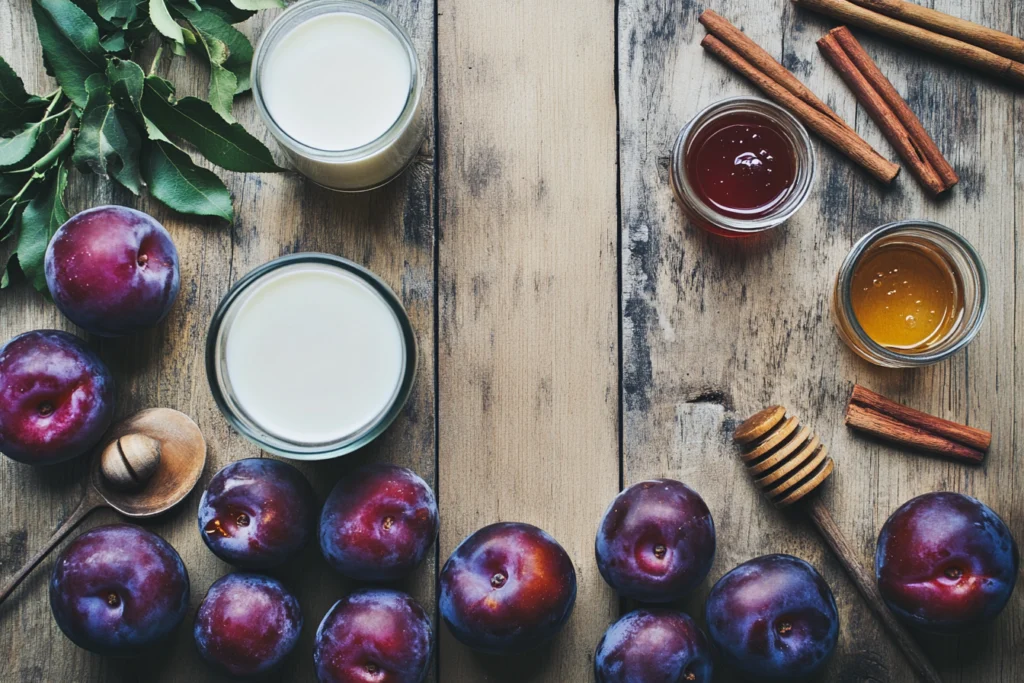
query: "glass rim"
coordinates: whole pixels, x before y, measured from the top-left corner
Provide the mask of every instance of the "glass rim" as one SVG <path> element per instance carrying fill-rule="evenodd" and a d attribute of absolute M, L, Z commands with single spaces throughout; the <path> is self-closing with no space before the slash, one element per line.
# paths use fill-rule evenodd
<path fill-rule="evenodd" d="M 814 146 L 806 127 L 787 110 L 771 101 L 754 96 L 737 96 L 716 101 L 703 109 L 680 130 L 672 149 L 671 166 L 673 184 L 682 201 L 702 219 L 712 224 L 736 233 L 759 233 L 775 228 L 789 220 L 807 201 L 817 175 L 817 160 Z M 698 199 L 685 168 L 686 146 L 696 133 L 714 116 L 743 108 L 750 107 L 758 114 L 775 118 L 795 139 L 796 147 L 803 147 L 807 153 L 807 169 L 805 182 L 799 187 L 794 187 L 790 196 L 779 205 L 780 211 L 756 219 L 738 218 L 722 214 Z M 802 163 L 797 148 L 798 164 Z"/>
<path fill-rule="evenodd" d="M 253 269 L 231 286 L 220 302 L 212 318 L 207 334 L 205 360 L 208 383 L 218 408 L 235 431 L 264 450 L 295 460 L 319 460 L 339 457 L 359 449 L 377 438 L 397 417 L 408 400 L 415 377 L 418 356 L 415 334 L 407 313 L 397 296 L 386 283 L 370 270 L 343 257 L 317 252 L 302 252 L 275 258 Z M 241 297 L 252 287 L 282 268 L 303 263 L 309 263 L 330 266 L 354 275 L 374 290 L 395 315 L 401 332 L 403 347 L 402 378 L 387 405 L 371 420 L 354 432 L 329 442 L 315 443 L 294 441 L 265 429 L 235 402 L 229 399 L 229 392 L 221 380 L 221 342 L 230 328 L 224 326 L 225 320 Z"/>
<path fill-rule="evenodd" d="M 367 0 L 304 0 L 288 7 L 275 19 L 262 35 L 254 51 L 250 73 L 251 90 L 260 116 L 279 142 L 293 152 L 313 160 L 336 163 L 356 161 L 370 157 L 390 146 L 411 123 L 418 109 L 423 87 L 418 54 L 410 36 L 391 13 Z M 267 107 L 260 84 L 263 65 L 278 43 L 294 29 L 316 15 L 354 13 L 374 19 L 397 38 L 405 50 L 410 62 L 410 84 L 405 105 L 395 120 L 381 135 L 357 147 L 339 150 L 321 149 L 299 141 L 280 126 Z"/>
<path fill-rule="evenodd" d="M 945 360 L 967 346 L 977 335 L 986 317 L 988 306 L 988 282 L 986 269 L 976 249 L 967 239 L 949 227 L 936 222 L 922 219 L 908 219 L 885 224 L 871 230 L 855 243 L 841 265 L 837 287 L 843 312 L 852 331 L 866 348 L 886 361 L 904 367 L 916 367 L 929 365 Z M 860 324 L 853 309 L 851 293 L 852 279 L 856 266 L 869 248 L 881 239 L 909 231 L 914 229 L 922 230 L 949 240 L 962 250 L 977 276 L 976 309 L 972 320 L 967 321 L 957 340 L 948 347 L 931 353 L 902 353 L 879 344 L 869 337 Z M 965 274 L 956 266 L 961 279 L 966 280 Z"/>

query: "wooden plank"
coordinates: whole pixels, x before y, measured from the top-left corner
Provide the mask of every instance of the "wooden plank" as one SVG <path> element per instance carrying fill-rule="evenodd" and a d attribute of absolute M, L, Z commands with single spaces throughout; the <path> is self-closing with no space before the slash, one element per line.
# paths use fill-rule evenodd
<path fill-rule="evenodd" d="M 872 561 L 877 531 L 890 513 L 905 500 L 930 490 L 961 490 L 986 500 L 1020 532 L 1020 517 L 1013 500 L 1019 477 L 1013 464 L 1015 358 L 1009 341 L 1015 305 L 1009 231 L 1024 227 L 1013 213 L 1013 96 L 1005 86 L 864 35 L 864 44 L 935 136 L 965 180 L 948 201 L 932 203 L 907 175 L 888 193 L 819 141 L 819 187 L 801 213 L 776 235 L 766 239 L 730 242 L 709 237 L 687 223 L 668 189 L 667 156 L 678 130 L 705 105 L 732 94 L 756 94 L 747 84 L 703 54 L 698 46 L 703 31 L 695 20 L 703 8 L 689 3 L 651 3 L 629 0 L 620 7 L 619 28 L 623 307 L 623 439 L 625 484 L 656 476 L 674 476 L 692 485 L 708 500 L 718 528 L 719 552 L 709 580 L 684 606 L 702 621 L 704 598 L 715 580 L 738 563 L 773 551 L 802 556 L 821 570 L 835 591 L 842 619 L 840 646 L 821 680 L 913 681 L 911 672 L 807 524 L 770 509 L 745 478 L 728 438 L 737 420 L 770 403 L 783 402 L 817 430 L 836 458 L 837 470 L 826 496 L 837 520 L 867 564 Z M 829 313 L 832 279 L 854 240 L 879 223 L 910 217 L 932 218 L 961 231 L 981 250 L 992 280 L 990 320 L 967 354 L 927 370 L 895 372 L 876 369 L 853 357 L 833 331 Z M 995 431 L 997 444 L 985 468 L 974 470 L 867 442 L 846 432 L 841 419 L 854 380 L 927 411 Z M 777 1 L 736 0 L 709 4 L 780 59 L 878 149 L 894 159 L 893 151 L 813 45 L 834 23 Z M 1024 615 L 1020 602 L 1014 600 L 991 632 L 958 641 L 923 640 L 948 680 L 1014 681 L 1021 677 L 1021 655 L 1010 645 Z M 1010 1 L 936 4 L 937 8 L 1010 30 Z"/>
<path fill-rule="evenodd" d="M 412 319 L 419 345 L 418 377 L 407 407 L 391 429 L 372 446 L 343 460 L 301 466 L 322 501 L 339 476 L 361 463 L 378 459 L 410 466 L 429 482 L 435 482 L 434 409 L 434 206 L 433 125 L 429 141 L 409 172 L 383 190 L 363 195 L 339 195 L 317 188 L 294 174 L 254 176 L 221 172 L 234 195 L 237 220 L 234 227 L 176 216 L 151 200 L 136 201 L 124 192 L 111 193 L 106 183 L 80 177 L 74 181 L 68 204 L 72 212 L 103 203 L 123 203 L 150 212 L 171 231 L 182 257 L 182 292 L 168 320 L 156 330 L 126 340 L 93 341 L 116 374 L 119 390 L 118 415 L 154 405 L 175 407 L 196 418 L 211 447 L 203 487 L 215 471 L 232 460 L 261 454 L 229 428 L 213 403 L 205 378 L 204 342 L 209 319 L 228 287 L 252 268 L 285 252 L 322 251 L 343 255 L 376 271 L 400 296 Z M 212 680 L 211 670 L 199 660 L 191 635 L 192 618 L 210 583 L 232 569 L 207 550 L 196 529 L 197 494 L 175 511 L 147 526 L 168 539 L 180 552 L 190 573 L 192 598 L 187 619 L 168 646 L 139 661 L 120 661 L 94 656 L 68 642 L 53 623 L 45 593 L 52 555 L 0 610 L 0 649 L 9 654 L 0 661 L 0 681 L 169 680 Z M 16 570 L 29 552 L 43 543 L 80 498 L 83 463 L 38 470 L 0 458 L 0 583 Z M 296 560 L 275 573 L 297 592 L 306 622 L 299 645 L 279 676 L 280 680 L 312 680 L 312 638 L 327 609 L 351 587 L 328 568 L 315 542 Z M 29 2 L 0 5 L 0 26 L 13 27 L 2 54 L 37 93 L 52 87 L 43 70 Z M 72 329 L 51 304 L 24 286 L 0 294 L 0 340 L 39 326 Z M 433 121 L 434 10 L 432 2 L 410 3 L 386 2 L 413 36 L 426 75 L 424 114 Z M 161 71 L 179 86 L 180 94 L 200 94 L 207 76 L 194 60 L 165 60 Z M 436 558 L 432 557 L 403 585 L 433 614 Z M 236 117 L 274 150 L 271 138 L 259 120 L 250 96 L 236 102 Z M 256 40 L 277 12 L 264 12 L 242 27 Z M 83 527 L 116 521 L 115 514 L 95 514 Z"/>
<path fill-rule="evenodd" d="M 614 3 L 610 0 L 478 2 L 474 0 L 442 0 L 438 5 L 440 191 L 439 288 L 439 490 L 442 503 L 441 560 L 470 532 L 495 521 L 526 521 L 546 529 L 566 548 L 577 566 L 579 589 L 574 615 L 553 646 L 528 657 L 494 658 L 475 656 L 442 628 L 440 681 L 575 681 L 589 678 L 593 649 L 614 613 L 616 600 L 599 575 L 592 557 L 596 523 L 618 486 L 616 270 L 616 122 L 614 80 Z"/>

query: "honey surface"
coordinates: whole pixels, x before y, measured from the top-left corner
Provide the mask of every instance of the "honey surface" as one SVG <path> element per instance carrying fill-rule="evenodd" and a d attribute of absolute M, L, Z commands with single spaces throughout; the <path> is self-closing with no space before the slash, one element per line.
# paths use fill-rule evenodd
<path fill-rule="evenodd" d="M 954 327 L 962 311 L 962 295 L 956 277 L 951 269 L 939 256 L 931 254 L 922 247 L 906 244 L 882 245 L 865 255 L 857 266 L 852 279 L 851 301 L 857 319 L 867 335 L 880 345 L 899 350 L 924 350 L 942 340 Z"/>

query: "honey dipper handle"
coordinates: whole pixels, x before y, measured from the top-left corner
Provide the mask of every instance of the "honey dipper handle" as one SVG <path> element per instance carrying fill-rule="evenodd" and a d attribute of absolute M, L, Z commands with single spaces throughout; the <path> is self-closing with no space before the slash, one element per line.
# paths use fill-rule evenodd
<path fill-rule="evenodd" d="M 885 604 L 872 574 L 868 572 L 856 556 L 849 544 L 819 496 L 814 494 L 806 504 L 806 510 L 824 539 L 842 564 L 869 606 L 873 610 L 902 651 L 913 669 L 921 680 L 930 683 L 942 683 L 942 680 L 914 639 L 888 608 Z"/>

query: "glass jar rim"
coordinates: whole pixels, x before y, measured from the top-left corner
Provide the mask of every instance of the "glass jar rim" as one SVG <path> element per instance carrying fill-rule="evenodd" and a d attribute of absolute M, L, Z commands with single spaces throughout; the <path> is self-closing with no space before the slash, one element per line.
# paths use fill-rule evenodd
<path fill-rule="evenodd" d="M 390 12 L 366 0 L 305 0 L 289 6 L 268 27 L 257 44 L 252 61 L 250 79 L 253 95 L 259 114 L 278 140 L 293 152 L 314 160 L 334 163 L 356 161 L 370 157 L 391 145 L 410 124 L 417 111 L 423 87 L 418 54 L 408 33 Z M 279 42 L 293 30 L 315 16 L 346 13 L 361 15 L 377 22 L 397 38 L 405 50 L 410 63 L 410 87 L 405 104 L 395 121 L 379 136 L 357 147 L 339 150 L 321 149 L 299 141 L 280 126 L 269 111 L 260 84 L 263 65 Z"/>
<path fill-rule="evenodd" d="M 953 355 L 968 345 L 977 335 L 985 319 L 988 308 L 988 282 L 986 269 L 977 251 L 969 241 L 951 228 L 936 222 L 922 219 L 908 219 L 885 224 L 873 229 L 856 242 L 841 265 L 837 283 L 837 290 L 844 315 L 857 338 L 867 349 L 881 358 L 900 367 L 921 367 L 939 362 Z M 960 248 L 975 272 L 977 291 L 975 297 L 977 308 L 973 315 L 973 320 L 967 322 L 956 341 L 948 347 L 932 353 L 900 353 L 875 342 L 863 329 L 853 309 L 851 294 L 852 279 L 857 265 L 869 247 L 884 238 L 913 230 L 917 229 L 947 239 Z M 964 273 L 959 272 L 961 279 L 966 279 Z"/>
<path fill-rule="evenodd" d="M 317 252 L 303 252 L 279 257 L 253 269 L 231 286 L 219 304 L 211 320 L 207 335 L 205 360 L 208 383 L 218 408 L 235 431 L 263 449 L 288 458 L 299 460 L 318 460 L 338 457 L 359 449 L 377 438 L 398 416 L 410 395 L 417 365 L 417 347 L 415 334 L 407 313 L 397 296 L 386 283 L 370 270 L 343 257 Z M 221 377 L 221 344 L 231 326 L 225 328 L 224 323 L 238 301 L 248 290 L 282 268 L 300 264 L 317 264 L 337 268 L 355 276 L 375 291 L 394 314 L 400 328 L 404 355 L 401 380 L 390 400 L 381 412 L 359 429 L 332 442 L 320 443 L 305 443 L 292 440 L 264 429 L 229 397 Z"/>
<path fill-rule="evenodd" d="M 758 233 L 777 227 L 791 218 L 807 202 L 817 174 L 817 162 L 813 143 L 805 126 L 786 109 L 766 99 L 749 96 L 736 96 L 717 101 L 704 108 L 682 128 L 673 147 L 671 160 L 674 183 L 682 200 L 704 220 L 736 233 Z M 794 188 L 789 198 L 777 207 L 781 210 L 756 219 L 736 218 L 722 214 L 698 199 L 685 168 L 686 146 L 693 137 L 713 116 L 729 113 L 749 106 L 757 114 L 771 118 L 785 128 L 797 144 L 807 151 L 807 171 L 802 186 Z"/>

